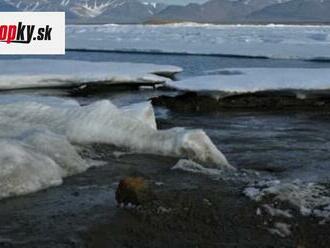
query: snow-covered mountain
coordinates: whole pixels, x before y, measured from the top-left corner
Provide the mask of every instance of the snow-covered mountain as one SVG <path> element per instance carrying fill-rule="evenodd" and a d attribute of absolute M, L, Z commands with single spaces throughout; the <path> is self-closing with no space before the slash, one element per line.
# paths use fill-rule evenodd
<path fill-rule="evenodd" d="M 100 22 L 111 23 L 141 23 L 146 21 L 156 14 L 163 10 L 167 6 L 163 4 L 150 3 L 142 2 L 135 0 L 118 0 L 120 3 L 115 6 L 110 6 L 112 7 L 105 8 L 101 15 L 96 16 L 93 21 L 100 23 Z"/>
<path fill-rule="evenodd" d="M 155 21 L 167 20 L 169 21 L 173 20 L 180 21 L 210 22 L 215 23 L 219 22 L 224 23 L 241 22 L 249 15 L 254 12 L 264 8 L 271 5 L 276 5 L 290 0 L 211 0 L 203 4 L 189 4 L 186 6 L 170 6 L 153 17 Z"/>
<path fill-rule="evenodd" d="M 155 23 L 185 21 L 212 23 L 330 23 L 330 0 L 210 0 L 203 4 L 189 4 L 185 6 L 172 5 L 168 6 L 156 3 L 144 2 L 149 0 L 0 0 L 0 11 L 15 11 L 15 9 L 22 11 L 66 11 L 67 23 L 145 23 L 143 22 Z"/>
<path fill-rule="evenodd" d="M 280 4 L 269 6 L 266 7 L 249 15 L 247 20 L 253 20 L 257 22 L 268 23 L 270 22 L 275 23 L 330 23 L 330 0 L 293 0 L 291 1 Z"/>
<path fill-rule="evenodd" d="M 5 0 L 7 5 L 9 4 L 22 11 L 65 11 L 69 22 L 78 22 L 103 23 L 114 22 L 119 23 L 140 22 L 144 21 L 165 8 L 165 5 L 153 3 L 144 3 L 137 0 Z"/>

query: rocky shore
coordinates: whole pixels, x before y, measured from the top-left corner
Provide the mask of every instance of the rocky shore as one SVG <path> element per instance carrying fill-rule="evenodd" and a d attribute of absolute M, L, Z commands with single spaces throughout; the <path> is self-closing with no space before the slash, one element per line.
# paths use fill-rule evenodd
<path fill-rule="evenodd" d="M 328 247 L 330 243 L 328 232 L 330 227 L 330 223 L 317 218 L 304 217 L 295 209 L 291 207 L 291 216 L 275 215 L 264 205 L 274 203 L 269 199 L 256 203 L 245 196 L 242 192 L 246 185 L 243 181 L 231 179 L 211 178 L 206 175 L 191 173 L 172 169 L 177 159 L 157 156 L 119 153 L 114 157 L 112 147 L 97 145 L 83 155 L 92 158 L 107 161 L 105 165 L 66 179 L 62 186 L 48 189 L 28 196 L 12 198 L 0 202 L 0 219 L 2 224 L 0 230 L 0 247 L 12 248 L 43 247 L 86 247 L 90 248 L 123 247 L 226 247 L 293 247 L 297 248 Z M 121 179 L 128 177 L 140 177 L 146 180 L 155 197 L 138 207 L 120 207 L 116 202 L 115 192 Z"/>
<path fill-rule="evenodd" d="M 328 247 L 330 240 L 328 235 L 329 223 L 319 224 L 319 220 L 302 216 L 292 208 L 293 216 L 276 215 L 260 203 L 256 204 L 242 195 L 242 184 L 223 180 L 212 180 L 208 177 L 194 174 L 166 169 L 150 169 L 146 178 L 155 180 L 151 186 L 157 199 L 138 207 L 119 207 L 112 219 L 105 220 L 106 223 L 94 225 L 88 230 L 86 238 L 87 247 L 191 247 L 305 247 Z M 267 199 L 263 204 L 266 206 Z"/>

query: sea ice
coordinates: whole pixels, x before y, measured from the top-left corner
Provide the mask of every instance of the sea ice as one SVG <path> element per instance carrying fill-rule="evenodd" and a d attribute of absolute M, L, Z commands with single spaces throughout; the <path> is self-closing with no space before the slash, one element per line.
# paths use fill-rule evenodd
<path fill-rule="evenodd" d="M 182 71 L 181 68 L 174 66 L 136 63 L 97 62 L 91 62 L 72 60 L 20 59 L 22 60 L 0 60 L 0 89 L 7 90 L 11 89 L 30 88 L 73 87 L 94 83 L 105 84 L 125 84 L 125 83 L 141 85 L 147 85 L 162 84 L 171 79 L 158 75 L 171 75 Z"/>
<path fill-rule="evenodd" d="M 223 25 L 201 24 L 170 24 L 168 25 L 72 25 L 67 27 L 66 32 L 66 43 L 68 49 L 95 50 L 135 52 L 164 53 L 197 54 L 213 55 L 242 56 L 263 57 L 289 59 L 330 59 L 330 26 L 325 26 L 267 25 L 269 26 L 257 25 Z"/>
<path fill-rule="evenodd" d="M 137 153 L 144 153 L 187 158 L 221 169 L 232 169 L 225 157 L 202 130 L 187 130 L 183 128 L 177 128 L 166 130 L 157 130 L 152 107 L 150 103 L 142 103 L 117 109 L 110 101 L 105 100 L 96 102 L 87 106 L 81 106 L 71 100 L 63 100 L 52 97 L 33 97 L 16 96 L 11 99 L 7 96 L 0 97 L 0 198 L 29 193 L 52 186 L 61 184 L 62 178 L 68 176 L 83 172 L 93 165 L 82 159 L 77 150 L 75 144 L 82 144 L 101 143 L 110 144 Z"/>

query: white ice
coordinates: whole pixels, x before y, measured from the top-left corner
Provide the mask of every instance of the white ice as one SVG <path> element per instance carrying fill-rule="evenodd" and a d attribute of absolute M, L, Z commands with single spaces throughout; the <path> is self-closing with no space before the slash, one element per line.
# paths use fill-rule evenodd
<path fill-rule="evenodd" d="M 260 182 L 253 183 L 247 187 L 244 191 L 245 195 L 251 199 L 257 201 L 261 201 L 268 197 L 274 197 L 275 200 L 277 200 L 290 203 L 294 207 L 298 209 L 302 215 L 310 215 L 318 217 L 326 218 L 330 217 L 330 193 L 326 187 L 316 183 L 308 183 L 300 180 L 290 181 L 270 180 L 258 181 Z"/>
<path fill-rule="evenodd" d="M 72 60 L 20 59 L 22 60 L 0 60 L 0 89 L 34 88 L 53 87 L 68 87 L 77 86 L 89 83 L 120 84 L 125 83 L 148 84 L 161 84 L 171 80 L 160 75 L 169 76 L 181 71 L 181 68 L 174 66 L 150 64 L 136 63 L 97 62 L 91 62 Z"/>
<path fill-rule="evenodd" d="M 231 69 L 221 70 L 217 71 L 217 75 L 211 75 L 188 78 L 181 81 L 168 82 L 167 85 L 180 90 L 201 91 L 217 91 L 233 93 L 238 93 L 253 92 L 269 90 L 297 89 L 304 90 L 323 90 L 330 89 L 330 69 L 314 69 L 292 68 L 233 68 Z"/>
<path fill-rule="evenodd" d="M 81 144 L 101 143 L 110 144 L 137 153 L 154 154 L 186 158 L 200 162 L 208 166 L 214 166 L 221 169 L 232 169 L 225 157 L 202 130 L 187 130 L 183 128 L 178 128 L 166 130 L 157 130 L 152 108 L 150 103 L 137 104 L 119 109 L 110 102 L 105 100 L 96 102 L 90 105 L 81 107 L 78 103 L 71 100 L 67 101 L 52 97 L 31 97 L 17 96 L 12 99 L 7 96 L 0 98 L 0 198 L 29 193 L 62 183 L 62 178 L 82 172 L 88 169 L 91 165 L 80 157 L 75 144 Z"/>
<path fill-rule="evenodd" d="M 137 103 L 122 107 L 121 110 L 126 114 L 143 122 L 151 127 L 151 128 L 156 129 L 157 129 L 157 127 L 154 110 L 153 107 L 150 102 L 144 102 L 140 103 Z"/>
<path fill-rule="evenodd" d="M 66 31 L 67 35 L 66 45 L 70 49 L 90 49 L 99 50 L 145 52 L 157 52 L 176 53 L 226 55 L 251 56 L 258 56 L 289 59 L 289 58 L 312 59 L 330 59 L 330 26 L 296 26 L 274 25 L 263 26 L 251 25 L 213 25 L 191 24 L 172 24 L 170 25 L 76 25 L 68 26 Z"/>
<path fill-rule="evenodd" d="M 193 161 L 185 159 L 180 159 L 172 168 L 172 170 L 179 170 L 193 173 L 200 174 L 201 174 L 215 178 L 218 178 L 222 176 L 223 172 L 223 171 L 218 169 L 212 168 L 206 168 L 200 164 L 197 163 Z"/>

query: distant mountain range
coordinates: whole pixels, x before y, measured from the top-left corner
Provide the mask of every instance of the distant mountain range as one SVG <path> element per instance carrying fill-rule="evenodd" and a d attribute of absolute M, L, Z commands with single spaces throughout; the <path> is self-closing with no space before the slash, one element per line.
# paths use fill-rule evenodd
<path fill-rule="evenodd" d="M 169 6 L 164 10 L 157 14 L 152 17 L 154 21 L 167 21 L 171 20 L 184 21 L 200 22 L 223 23 L 238 23 L 244 21 L 248 16 L 254 12 L 262 9 L 271 5 L 275 5 L 286 1 L 284 0 L 211 0 L 203 4 L 190 4 L 186 6 Z"/>
<path fill-rule="evenodd" d="M 270 23 L 295 23 L 299 24 L 312 23 L 330 23 L 330 0 L 210 0 L 203 4 L 189 4 L 185 6 L 159 4 L 146 2 L 142 2 L 138 0 L 0 0 L 0 11 L 65 11 L 68 23 L 157 23 L 180 22 L 221 23 L 259 23 L 263 24 Z"/>
<path fill-rule="evenodd" d="M 299 22 L 308 23 L 330 23 L 330 0 L 294 0 L 280 4 L 268 6 L 260 10 L 250 14 L 247 19 L 250 21 L 260 22 L 287 23 L 301 23 Z"/>
<path fill-rule="evenodd" d="M 5 7 L 9 5 L 13 7 L 18 11 L 66 11 L 67 22 L 72 23 L 141 23 L 149 19 L 153 16 L 166 8 L 166 5 L 153 3 L 144 3 L 137 0 L 0 0 L 5 2 Z M 0 6 L 0 12 L 2 9 L 0 4 Z"/>

